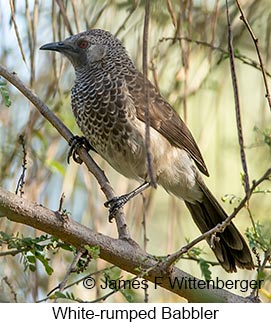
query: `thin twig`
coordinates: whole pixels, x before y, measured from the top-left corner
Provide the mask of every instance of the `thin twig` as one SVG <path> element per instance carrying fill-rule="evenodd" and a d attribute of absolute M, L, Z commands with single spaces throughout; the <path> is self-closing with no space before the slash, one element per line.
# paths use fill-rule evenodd
<path fill-rule="evenodd" d="M 143 78 L 144 82 L 143 86 L 145 97 L 145 125 L 146 123 L 145 132 L 145 140 L 147 160 L 148 172 L 150 179 L 150 183 L 152 187 L 156 188 L 157 186 L 155 178 L 153 171 L 151 155 L 150 150 L 150 126 L 149 103 L 149 97 L 148 74 L 148 31 L 149 27 L 150 5 L 150 0 L 146 0 L 145 13 L 144 23 L 143 38 Z"/>
<path fill-rule="evenodd" d="M 120 290 L 125 289 L 125 282 L 127 281 L 123 281 L 120 286 L 107 294 L 102 296 L 101 297 L 90 302 L 91 303 L 95 303 L 101 301 L 101 300 L 104 301 L 111 296 L 117 292 L 122 291 Z M 150 267 L 145 270 L 143 270 L 140 274 L 136 275 L 131 279 L 128 280 L 131 282 L 135 281 L 140 278 L 146 279 L 144 278 L 148 277 L 148 273 L 157 267 L 157 264 L 153 265 L 155 266 Z M 148 303 L 148 293 L 146 293 L 146 291 L 149 289 L 147 288 L 143 290 L 145 291 L 145 296 L 144 302 Z M 122 277 L 118 278 L 121 279 Z"/>
<path fill-rule="evenodd" d="M 2 282 L 3 280 L 9 288 L 11 293 L 13 296 L 14 302 L 17 303 L 17 293 L 16 293 L 12 284 L 9 280 L 7 276 L 5 276 L 2 278 Z"/>
<path fill-rule="evenodd" d="M 35 73 L 35 55 L 37 47 L 36 45 L 37 37 L 37 24 L 39 16 L 39 4 L 38 0 L 35 0 L 34 5 L 33 11 L 32 26 L 32 34 L 33 46 L 32 57 L 31 66 L 32 64 L 31 71 L 31 82 L 33 83 L 30 83 L 32 87 L 34 85 Z"/>
<path fill-rule="evenodd" d="M 36 27 L 38 16 L 38 2 L 39 1 L 35 0 L 34 5 L 33 12 L 33 16 L 31 19 L 28 0 L 26 0 L 25 3 L 25 12 L 27 24 L 27 30 L 28 44 L 30 55 L 30 87 L 32 88 L 34 83 L 35 77 L 35 61 L 36 41 Z"/>
<path fill-rule="evenodd" d="M 257 249 L 255 248 L 257 247 L 253 247 L 252 250 L 252 251 L 256 258 L 257 264 L 257 275 L 259 278 L 259 276 L 261 265 L 260 255 Z M 251 291 L 250 297 L 254 297 L 258 298 L 259 294 L 258 295 L 259 289 L 258 283 L 255 288 Z"/>
<path fill-rule="evenodd" d="M 54 95 L 56 91 L 59 93 L 59 97 L 61 97 L 61 88 L 59 85 L 59 81 L 61 73 L 62 65 L 63 67 L 63 61 L 61 56 L 61 61 L 59 71 L 58 73 L 57 67 L 57 63 L 56 56 L 54 53 L 52 56 L 52 64 L 53 74 L 54 76 L 52 85 L 48 86 L 48 91 L 52 91 L 50 90 L 54 89 Z M 57 22 L 56 9 L 55 0 L 52 0 L 51 20 L 53 40 L 55 43 L 57 40 L 57 27 L 58 23 Z M 47 93 L 47 95 L 45 95 L 49 97 L 52 94 Z"/>
<path fill-rule="evenodd" d="M 259 272 L 263 272 L 265 268 L 266 269 L 267 268 L 266 264 L 268 263 L 266 262 L 269 262 L 271 258 L 270 259 L 271 255 L 271 251 L 270 249 L 266 251 L 264 255 L 264 258 L 259 269 Z"/>
<path fill-rule="evenodd" d="M 151 60 L 151 69 L 154 83 L 156 90 L 159 94 L 161 94 L 160 92 L 158 80 L 157 69 L 157 68 L 155 64 L 154 59 L 153 57 Z"/>
<path fill-rule="evenodd" d="M 63 210 L 63 206 L 65 198 L 66 197 L 64 193 L 62 193 L 60 198 L 59 205 L 57 212 L 56 212 L 59 216 L 63 222 L 63 223 L 67 223 L 69 220 L 69 212 L 67 212 L 64 208 Z"/>
<path fill-rule="evenodd" d="M 103 302 L 111 296 L 118 292 L 121 292 L 122 289 L 125 289 L 125 280 L 119 287 L 119 288 L 114 289 L 110 292 L 92 301 L 89 302 L 92 303 L 96 303 L 102 301 L 103 301 Z M 133 277 L 135 278 L 130 279 L 130 282 L 132 282 L 138 279 L 140 277 L 138 276 Z M 121 279 L 121 278 L 122 277 L 118 278 Z"/>
<path fill-rule="evenodd" d="M 80 31 L 80 29 L 78 17 L 77 8 L 75 2 L 75 0 L 73 0 L 71 1 L 72 5 L 72 8 L 74 16 L 74 19 L 76 27 L 77 33 L 81 32 Z"/>
<path fill-rule="evenodd" d="M 131 9 L 129 13 L 114 35 L 116 37 L 118 37 L 119 34 L 122 29 L 125 29 L 126 24 L 138 7 L 139 3 L 139 0 L 135 0 L 137 1 L 133 1 L 133 4 Z"/>
<path fill-rule="evenodd" d="M 159 42 L 170 41 L 174 41 L 174 39 L 179 40 L 183 40 L 207 47 L 217 51 L 226 56 L 228 56 L 228 51 L 218 46 L 213 45 L 212 43 L 207 43 L 209 42 L 194 39 L 184 36 L 180 37 L 176 37 L 178 38 L 172 37 L 162 37 L 159 41 Z M 261 66 L 254 60 L 248 57 L 237 52 L 234 52 L 234 57 L 239 60 L 243 63 L 247 65 L 251 66 L 259 70 L 261 70 Z M 269 77 L 271 77 L 271 74 L 265 69 L 264 68 L 265 74 Z"/>
<path fill-rule="evenodd" d="M 257 279 L 259 282 L 260 276 L 263 272 L 265 268 L 266 269 L 270 266 L 267 266 L 267 262 L 270 261 L 270 249 L 265 252 L 263 261 L 261 262 L 259 253 L 255 247 L 253 247 L 252 250 L 256 257 L 258 265 L 257 268 Z M 260 284 L 256 284 L 255 288 L 253 289 L 250 295 L 250 297 L 254 297 L 253 296 L 258 298 L 259 294 L 259 292 Z"/>
<path fill-rule="evenodd" d="M 143 248 L 145 252 L 147 249 L 147 244 L 149 240 L 147 236 L 147 233 L 146 228 L 147 230 L 146 222 L 146 218 L 147 204 L 146 197 L 141 193 L 142 198 L 143 202 L 143 209 L 142 220 L 142 224 L 141 222 L 143 229 Z"/>
<path fill-rule="evenodd" d="M 187 82 L 188 72 L 188 46 L 186 49 L 186 47 L 182 40 L 182 36 L 183 32 L 182 32 L 184 24 L 185 15 L 187 2 L 181 1 L 180 3 L 179 18 L 178 16 L 177 26 L 174 37 L 174 41 L 179 40 L 180 49 L 181 51 L 181 55 L 182 65 L 184 69 L 184 81 L 183 102 L 183 111 L 184 111 L 183 115 L 185 123 L 187 123 L 187 94 L 188 86 Z"/>
<path fill-rule="evenodd" d="M 28 88 L 24 84 L 16 75 L 16 73 L 12 73 L 10 72 L 0 64 L 0 75 L 4 77 L 8 81 L 16 87 L 38 110 L 53 126 L 66 141 L 70 142 L 74 136 L 73 134 L 39 98 Z M 88 153 L 84 147 L 80 147 L 78 150 L 78 154 L 81 159 L 86 165 L 89 171 L 94 175 L 107 199 L 109 200 L 116 196 L 113 189 L 110 184 L 109 181 L 103 171 L 99 167 Z M 124 215 L 123 211 L 120 209 L 114 218 L 115 218 L 119 236 L 120 239 L 124 239 L 128 240 L 132 242 L 131 238 L 126 221 Z"/>
<path fill-rule="evenodd" d="M 238 90 L 236 70 L 235 69 L 234 54 L 232 42 L 232 38 L 231 25 L 228 7 L 228 0 L 226 0 L 226 12 L 228 31 L 228 47 L 230 63 L 230 67 L 233 87 L 235 103 L 235 111 L 238 137 L 240 152 L 241 161 L 244 174 L 244 186 L 246 194 L 248 194 L 249 190 L 249 177 L 247 164 L 245 151 L 244 148 L 244 143 L 242 127 L 239 96 Z"/>
<path fill-rule="evenodd" d="M 24 190 L 23 190 L 25 182 L 25 175 L 27 167 L 27 161 L 26 156 L 27 156 L 25 144 L 25 140 L 24 135 L 20 135 L 19 137 L 19 141 L 22 147 L 23 154 L 22 163 L 22 172 L 17 183 L 16 189 L 15 190 L 15 194 L 18 194 L 18 192 L 20 193 L 20 197 L 22 197 L 24 193 Z"/>
<path fill-rule="evenodd" d="M 147 236 L 147 227 L 146 223 L 147 209 L 147 203 L 146 198 L 143 193 L 142 195 L 143 205 L 142 223 L 143 231 L 143 243 L 145 253 L 147 249 L 147 244 L 149 240 Z M 147 303 L 149 302 L 149 297 L 148 288 L 147 288 L 145 289 L 144 290 L 144 302 Z"/>
<path fill-rule="evenodd" d="M 255 46 L 259 61 L 261 68 L 263 78 L 266 91 L 266 95 L 265 96 L 268 102 L 270 110 L 271 110 L 271 98 L 267 80 L 266 74 L 262 58 L 259 47 L 259 41 L 257 37 L 255 35 L 241 7 L 238 0 L 236 0 L 236 3 L 238 7 L 241 14 L 241 15 L 240 19 L 243 21 L 251 36 Z"/>
<path fill-rule="evenodd" d="M 58 212 L 61 213 L 62 211 L 65 198 L 66 197 L 64 191 L 61 195 L 59 203 Z"/>
<path fill-rule="evenodd" d="M 67 28 L 69 33 L 71 34 L 69 35 L 73 35 L 73 33 L 71 25 L 67 15 L 65 6 L 64 5 L 62 0 L 56 0 L 57 3 L 60 9 L 60 12 L 63 18 L 64 23 Z"/>
<path fill-rule="evenodd" d="M 90 273 L 80 278 L 69 284 L 66 284 L 63 290 L 63 291 L 72 287 L 75 285 L 77 285 L 81 282 L 87 279 L 88 279 L 88 277 L 94 276 L 103 272 L 107 270 L 111 270 L 115 268 L 117 266 L 112 265 L 112 266 L 101 269 L 92 273 Z M 46 298 L 41 299 L 36 302 L 39 303 L 47 301 L 50 297 L 50 296 L 54 291 L 58 289 L 58 286 L 57 286 L 54 288 L 48 293 Z"/>
<path fill-rule="evenodd" d="M 216 2 L 214 6 L 214 13 L 211 20 L 212 28 L 211 27 L 212 32 L 211 37 L 211 44 L 213 47 L 215 40 L 216 30 L 217 26 L 217 22 L 219 14 L 219 0 L 216 0 Z M 211 63 L 212 56 L 212 52 L 210 49 L 209 54 L 209 62 Z"/>
<path fill-rule="evenodd" d="M 57 289 L 58 289 L 60 293 L 62 293 L 66 285 L 70 275 L 71 275 L 75 268 L 82 255 L 83 255 L 85 251 L 86 250 L 82 248 L 78 250 L 69 268 L 60 284 L 59 284 Z M 56 298 L 54 302 L 58 301 L 57 300 Z"/>
<path fill-rule="evenodd" d="M 19 33 L 18 27 L 16 21 L 15 15 L 14 2 L 13 0 L 9 0 L 11 12 L 11 17 L 14 27 L 16 37 L 21 54 L 23 60 L 26 64 L 26 60 L 22 44 L 21 39 Z"/>
<path fill-rule="evenodd" d="M 184 85 L 183 96 L 184 116 L 184 121 L 187 122 L 188 114 L 187 100 L 188 96 L 188 79 L 189 75 L 190 59 L 190 51 L 191 53 L 190 47 L 190 43 L 187 43 L 186 45 L 185 56 L 184 75 Z M 192 36 L 191 35 L 192 17 L 192 1 L 190 0 L 188 2 L 188 10 L 187 29 L 188 37 Z"/>
<path fill-rule="evenodd" d="M 105 10 L 109 5 L 110 3 L 110 1 L 106 1 L 108 2 L 104 2 L 104 4 L 100 7 L 98 12 L 94 18 L 91 22 L 91 24 L 89 24 L 88 18 L 89 20 L 89 15 L 87 13 L 86 7 L 84 1 L 83 3 L 84 13 L 84 17 L 87 29 L 90 29 L 94 27 L 95 26 Z M 97 0 L 96 2 L 95 0 L 95 7 L 97 3 L 98 4 Z"/>
<path fill-rule="evenodd" d="M 167 5 L 168 11 L 170 15 L 172 22 L 173 25 L 176 29 L 177 23 L 176 18 L 174 13 L 172 5 L 171 0 L 167 0 Z"/>
<path fill-rule="evenodd" d="M 259 180 L 255 181 L 253 181 L 252 185 L 245 196 L 239 204 L 234 210 L 231 215 L 227 217 L 228 218 L 221 223 L 218 223 L 215 227 L 210 230 L 207 231 L 189 243 L 173 254 L 169 255 L 163 263 L 162 266 L 163 268 L 167 269 L 173 265 L 182 255 L 201 241 L 217 233 L 222 233 L 225 229 L 231 222 L 243 207 L 246 205 L 254 191 L 256 187 L 266 180 L 271 180 L 271 168 L 269 168 Z"/>
<path fill-rule="evenodd" d="M 15 250 L 11 250 L 0 252 L 0 257 L 5 257 L 9 255 L 12 256 L 16 256 L 16 255 L 25 251 L 29 251 L 26 249 L 27 250 L 23 249 L 13 249 Z"/>

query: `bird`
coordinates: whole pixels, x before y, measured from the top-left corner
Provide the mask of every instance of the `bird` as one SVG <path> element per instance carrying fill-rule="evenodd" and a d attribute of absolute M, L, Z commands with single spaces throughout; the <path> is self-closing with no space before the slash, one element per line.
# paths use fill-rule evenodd
<path fill-rule="evenodd" d="M 184 201 L 195 223 L 203 234 L 228 218 L 227 214 L 206 185 L 201 174 L 210 176 L 198 146 L 189 129 L 175 110 L 158 92 L 155 86 L 137 69 L 120 40 L 108 31 L 100 29 L 91 29 L 68 37 L 62 41 L 48 43 L 40 47 L 41 50 L 47 50 L 56 51 L 64 55 L 73 65 L 75 72 L 75 78 L 71 93 L 71 104 L 73 113 L 80 129 L 92 148 L 118 172 L 128 178 L 137 180 L 141 185 L 142 190 L 150 185 L 149 167 L 147 161 L 145 110 L 146 100 L 144 89 L 148 90 L 149 127 L 150 135 L 149 151 L 156 183 L 161 186 L 169 193 Z M 228 272 L 236 272 L 238 267 L 244 269 L 254 269 L 252 257 L 247 243 L 232 221 L 223 232 L 217 232 L 216 239 L 206 238 L 220 265 Z M 123 199 L 121 206 L 130 198 Z M 112 200 L 106 205 L 114 204 Z"/>

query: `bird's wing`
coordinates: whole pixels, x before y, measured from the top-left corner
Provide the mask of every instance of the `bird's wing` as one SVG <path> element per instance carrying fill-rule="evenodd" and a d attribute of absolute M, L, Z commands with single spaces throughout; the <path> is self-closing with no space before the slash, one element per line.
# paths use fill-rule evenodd
<path fill-rule="evenodd" d="M 148 80 L 149 98 L 149 106 L 150 126 L 157 130 L 160 133 L 173 145 L 187 151 L 195 162 L 200 171 L 207 176 L 210 176 L 200 151 L 191 133 L 183 121 L 177 113 L 160 95 L 152 84 Z M 128 89 L 136 107 L 137 116 L 141 121 L 145 121 L 145 99 L 143 87 L 143 75 L 139 72 L 133 79 L 129 79 L 127 83 Z"/>

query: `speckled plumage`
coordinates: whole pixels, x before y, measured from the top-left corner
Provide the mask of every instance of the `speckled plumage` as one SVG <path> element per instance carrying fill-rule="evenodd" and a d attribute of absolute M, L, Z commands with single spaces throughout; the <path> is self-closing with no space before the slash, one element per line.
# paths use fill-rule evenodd
<path fill-rule="evenodd" d="M 74 66 L 76 77 L 71 96 L 72 108 L 77 123 L 84 135 L 99 154 L 124 176 L 142 181 L 148 180 L 148 172 L 146 158 L 144 113 L 146 104 L 143 88 L 143 75 L 136 68 L 119 40 L 110 33 L 99 29 L 94 29 L 70 37 L 61 42 L 44 45 L 41 49 L 55 50 L 64 54 Z M 198 147 L 192 135 L 184 123 L 175 111 L 157 92 L 154 86 L 148 81 L 149 99 L 150 129 L 150 149 L 153 168 L 157 182 L 169 192 L 184 200 L 194 220 L 201 232 L 205 232 L 226 219 L 227 215 L 205 185 L 199 171 L 208 176 L 208 171 Z M 236 266 L 249 269 L 254 268 L 250 252 L 243 238 L 232 223 L 219 235 L 220 241 L 215 240 L 213 250 L 217 258 L 226 271 L 236 271 Z"/>

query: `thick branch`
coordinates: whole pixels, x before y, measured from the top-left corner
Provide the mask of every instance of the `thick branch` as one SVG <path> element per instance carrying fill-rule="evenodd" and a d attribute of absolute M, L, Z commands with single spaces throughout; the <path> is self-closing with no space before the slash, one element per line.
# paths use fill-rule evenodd
<path fill-rule="evenodd" d="M 5 217 L 12 221 L 25 224 L 60 238 L 65 242 L 73 245 L 78 248 L 82 247 L 86 245 L 93 246 L 99 246 L 101 258 L 133 274 L 138 275 L 140 270 L 143 273 L 147 273 L 144 278 L 152 282 L 159 277 L 160 286 L 178 295 L 187 299 L 191 302 L 252 302 L 249 299 L 235 295 L 225 290 L 212 288 L 206 289 L 181 288 L 178 286 L 172 287 L 170 283 L 175 280 L 181 281 L 183 280 L 192 279 L 196 285 L 199 280 L 175 267 L 169 273 L 162 270 L 159 262 L 140 248 L 136 243 L 132 243 L 126 240 L 115 239 L 96 232 L 70 219 L 63 221 L 58 212 L 54 212 L 40 205 L 31 202 L 7 191 L 0 188 L 0 217 Z"/>

